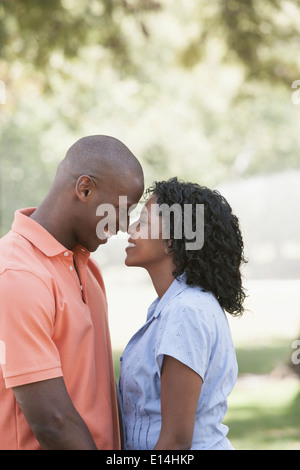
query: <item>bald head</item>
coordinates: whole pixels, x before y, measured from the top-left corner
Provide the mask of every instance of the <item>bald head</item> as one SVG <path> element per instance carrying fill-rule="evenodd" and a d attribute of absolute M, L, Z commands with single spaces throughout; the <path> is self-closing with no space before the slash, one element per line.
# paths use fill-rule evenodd
<path fill-rule="evenodd" d="M 97 229 L 99 222 L 106 217 L 107 207 L 111 208 L 107 225 L 111 224 L 116 231 L 121 230 L 126 231 L 125 218 L 119 216 L 125 212 L 128 223 L 130 209 L 139 202 L 144 190 L 144 177 L 141 165 L 137 159 L 127 147 L 116 138 L 100 135 L 95 135 L 82 138 L 69 148 L 64 159 L 59 165 L 55 179 L 47 196 L 32 217 L 42 225 L 66 247 L 71 248 L 76 244 L 82 245 L 89 251 L 94 251 L 106 241 L 107 227 L 103 226 L 103 237 Z M 100 206 L 105 208 L 104 212 L 99 211 Z"/>
<path fill-rule="evenodd" d="M 70 176 L 77 179 L 80 175 L 87 174 L 99 180 L 120 176 L 122 178 L 129 174 L 135 173 L 138 176 L 143 177 L 143 171 L 140 163 L 130 150 L 120 141 L 113 137 L 101 135 L 94 135 L 81 138 L 76 143 L 71 146 L 59 167 L 59 174 L 63 173 L 65 177 Z"/>

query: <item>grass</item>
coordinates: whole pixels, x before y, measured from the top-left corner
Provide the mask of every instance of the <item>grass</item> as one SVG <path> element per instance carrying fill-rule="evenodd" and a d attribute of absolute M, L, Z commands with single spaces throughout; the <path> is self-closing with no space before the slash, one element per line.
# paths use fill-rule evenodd
<path fill-rule="evenodd" d="M 236 350 L 239 366 L 239 375 L 250 374 L 270 374 L 278 365 L 287 363 L 292 351 L 291 346 L 291 341 L 287 340 L 274 340 L 271 344 L 263 346 L 258 346 L 254 347 L 248 345 L 244 348 L 238 347 Z"/>
<path fill-rule="evenodd" d="M 120 380 L 119 379 L 120 371 L 120 358 L 122 354 L 122 352 L 120 351 L 113 351 L 113 357 L 114 369 L 116 381 Z"/>
<path fill-rule="evenodd" d="M 225 422 L 229 427 L 229 438 L 236 449 L 245 450 L 300 450 L 300 424 L 299 420 L 300 412 L 300 389 L 299 382 L 293 379 L 289 379 L 281 380 L 265 376 L 261 377 L 256 376 L 240 380 L 229 399 L 229 408 Z"/>
<path fill-rule="evenodd" d="M 270 345 L 264 347 L 238 348 L 237 353 L 239 365 L 239 380 L 228 401 L 228 411 L 225 422 L 229 427 L 229 437 L 236 449 L 247 450 L 300 450 L 300 381 L 290 375 L 283 378 L 272 372 L 279 366 L 287 363 L 291 354 L 291 341 L 285 340 L 273 341 Z"/>

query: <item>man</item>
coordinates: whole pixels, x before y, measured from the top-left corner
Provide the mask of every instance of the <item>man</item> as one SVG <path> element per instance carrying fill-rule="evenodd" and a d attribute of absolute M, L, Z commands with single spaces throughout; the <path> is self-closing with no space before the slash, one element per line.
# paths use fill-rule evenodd
<path fill-rule="evenodd" d="M 106 136 L 90 136 L 79 140 L 68 151 L 65 158 L 60 164 L 49 194 L 37 209 L 25 209 L 16 212 L 12 230 L 0 240 L 0 364 L 0 449 L 119 449 L 120 441 L 116 393 L 107 316 L 107 306 L 104 286 L 101 273 L 89 255 L 102 243 L 106 243 L 109 233 L 106 225 L 100 234 L 97 226 L 102 218 L 96 215 L 99 204 L 110 204 L 116 208 L 115 230 L 126 230 L 119 219 L 119 195 L 127 197 L 128 208 L 139 201 L 144 189 L 143 171 L 139 162 L 124 144 L 116 139 Z"/>

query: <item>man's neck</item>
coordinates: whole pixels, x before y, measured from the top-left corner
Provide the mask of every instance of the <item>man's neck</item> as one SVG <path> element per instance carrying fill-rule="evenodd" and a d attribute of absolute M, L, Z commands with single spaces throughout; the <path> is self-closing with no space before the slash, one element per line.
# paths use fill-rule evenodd
<path fill-rule="evenodd" d="M 64 215 L 64 210 L 60 207 L 58 212 L 55 208 L 60 206 L 54 205 L 51 201 L 46 198 L 38 208 L 32 213 L 30 217 L 38 223 L 50 233 L 55 239 L 69 250 L 71 250 L 77 243 L 75 238 L 70 229 L 67 218 Z"/>

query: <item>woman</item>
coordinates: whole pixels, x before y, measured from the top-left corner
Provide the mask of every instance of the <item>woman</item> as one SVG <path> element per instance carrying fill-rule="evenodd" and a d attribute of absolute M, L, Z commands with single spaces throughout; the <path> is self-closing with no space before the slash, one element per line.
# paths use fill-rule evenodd
<path fill-rule="evenodd" d="M 233 449 L 227 437 L 228 428 L 221 423 L 227 411 L 227 398 L 234 386 L 237 378 L 237 361 L 226 316 L 224 310 L 235 316 L 242 315 L 245 296 L 241 281 L 240 267 L 243 261 L 243 243 L 238 222 L 226 200 L 218 192 L 190 183 L 183 183 L 174 178 L 168 181 L 157 182 L 147 192 L 150 196 L 141 213 L 140 219 L 129 227 L 129 245 L 126 249 L 127 255 L 125 262 L 127 266 L 140 266 L 148 271 L 158 296 L 149 308 L 146 323 L 131 339 L 122 356 L 119 387 L 124 424 L 126 449 L 182 450 L 187 449 Z M 196 216 L 200 204 L 204 205 L 204 246 L 200 249 L 187 249 L 186 233 L 199 226 Z M 180 207 L 182 215 L 187 204 L 192 205 L 192 228 L 185 226 L 191 219 L 173 216 L 170 221 L 166 220 L 166 211 L 161 215 L 157 208 L 163 204 Z M 175 236 L 178 231 L 178 220 L 182 227 L 182 237 Z M 167 225 L 170 230 L 169 236 L 162 236 Z"/>

